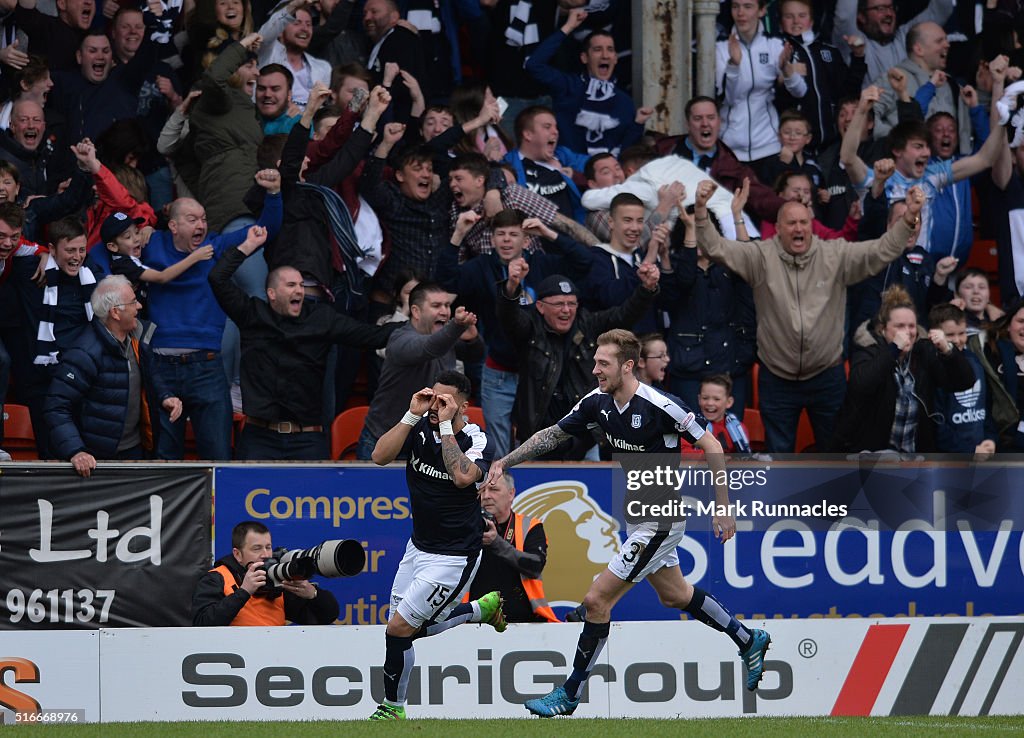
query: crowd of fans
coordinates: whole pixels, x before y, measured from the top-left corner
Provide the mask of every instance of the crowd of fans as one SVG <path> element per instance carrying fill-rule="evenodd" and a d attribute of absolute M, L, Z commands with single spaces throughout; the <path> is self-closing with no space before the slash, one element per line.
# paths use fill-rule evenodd
<path fill-rule="evenodd" d="M 498 454 L 566 413 L 597 384 L 591 373 L 596 326 L 629 328 L 644 338 L 639 375 L 701 411 L 728 451 L 749 451 L 744 409 L 757 408 L 768 452 L 793 451 L 799 413 L 808 412 L 818 450 L 986 453 L 1024 449 L 1024 136 L 1023 89 L 1024 4 L 1019 0 L 731 0 L 721 3 L 715 95 L 686 100 L 686 135 L 663 136 L 647 129 L 656 108 L 637 104 L 629 83 L 630 2 L 620 0 L 108 0 L 0 0 L 0 344 L 0 400 L 29 406 L 39 457 L 73 460 L 85 474 L 98 458 L 182 458 L 187 419 L 204 458 L 231 459 L 232 413 L 247 417 L 246 459 L 322 457 L 332 418 L 352 402 L 371 405 L 359 452 L 367 459 L 377 437 L 399 419 L 409 394 L 459 363 L 470 377 Z M 968 266 L 978 238 L 998 244 L 998 276 Z"/>

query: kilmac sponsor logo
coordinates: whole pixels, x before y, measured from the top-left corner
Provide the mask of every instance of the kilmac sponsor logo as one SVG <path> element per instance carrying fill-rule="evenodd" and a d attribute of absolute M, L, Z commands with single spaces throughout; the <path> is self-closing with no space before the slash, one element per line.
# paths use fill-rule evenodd
<path fill-rule="evenodd" d="M 422 475 L 436 479 L 443 480 L 451 480 L 448 474 L 425 462 L 413 454 L 410 459 L 410 464 L 414 471 Z"/>

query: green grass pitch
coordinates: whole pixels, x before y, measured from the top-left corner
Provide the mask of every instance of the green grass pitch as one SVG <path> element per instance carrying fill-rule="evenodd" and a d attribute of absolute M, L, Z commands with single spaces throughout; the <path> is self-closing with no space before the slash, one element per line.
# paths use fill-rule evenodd
<path fill-rule="evenodd" d="M 331 722 L 223 722 L 159 723 L 119 723 L 76 725 L 18 726 L 17 735 L 44 735 L 62 738 L 319 738 L 354 738 L 384 736 L 411 736 L 449 738 L 477 738 L 481 736 L 513 735 L 517 738 L 556 736 L 560 738 L 591 738 L 595 735 L 648 737 L 709 736 L 735 738 L 763 738 L 767 736 L 840 736 L 882 738 L 905 738 L 909 735 L 949 736 L 1024 736 L 1024 716 L 950 717 L 907 716 L 903 717 L 833 718 L 829 717 L 773 718 L 761 717 L 688 720 L 636 719 L 572 719 L 421 720 L 411 719 L 402 723 Z"/>

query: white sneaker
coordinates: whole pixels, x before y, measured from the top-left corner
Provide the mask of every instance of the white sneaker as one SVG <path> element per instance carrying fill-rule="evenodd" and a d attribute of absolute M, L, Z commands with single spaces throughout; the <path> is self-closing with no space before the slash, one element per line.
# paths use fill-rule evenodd
<path fill-rule="evenodd" d="M 13 460 L 10 454 L 2 449 L 0 449 L 0 462 L 8 462 Z"/>

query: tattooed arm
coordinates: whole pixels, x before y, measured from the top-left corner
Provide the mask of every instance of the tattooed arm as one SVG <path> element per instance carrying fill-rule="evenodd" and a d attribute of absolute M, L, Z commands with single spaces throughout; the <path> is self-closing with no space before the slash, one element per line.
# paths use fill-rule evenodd
<path fill-rule="evenodd" d="M 587 246 L 593 246 L 599 243 L 597 236 L 579 223 L 558 213 L 550 225 L 551 228 L 568 236 L 574 240 Z"/>
<path fill-rule="evenodd" d="M 449 394 L 441 394 L 436 396 L 437 404 L 437 412 L 441 437 L 442 455 L 444 465 L 451 480 L 457 488 L 462 489 L 480 480 L 482 476 L 482 470 L 463 453 L 450 426 L 451 422 L 459 411 L 460 407 L 454 396 Z"/>
<path fill-rule="evenodd" d="M 519 447 L 511 452 L 502 459 L 492 462 L 486 479 L 485 484 L 496 482 L 502 478 L 504 469 L 534 458 L 557 448 L 560 443 L 572 436 L 557 424 L 538 431 Z"/>
<path fill-rule="evenodd" d="M 449 476 L 456 487 L 462 489 L 480 480 L 482 473 L 480 468 L 465 455 L 459 446 L 454 435 L 442 435 L 441 443 L 443 460 Z"/>

